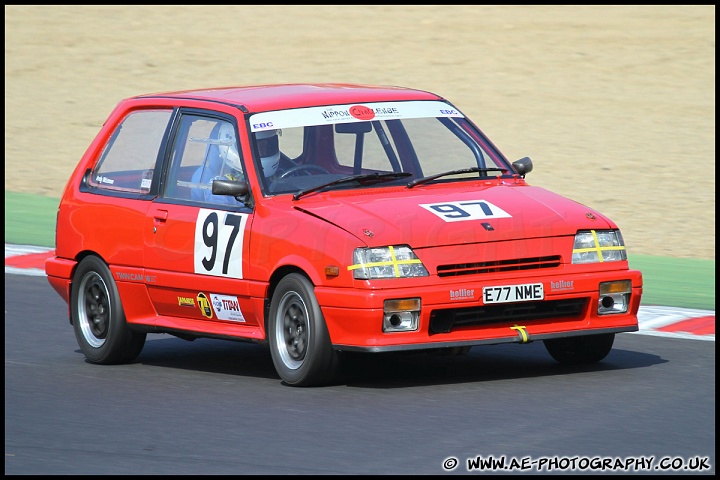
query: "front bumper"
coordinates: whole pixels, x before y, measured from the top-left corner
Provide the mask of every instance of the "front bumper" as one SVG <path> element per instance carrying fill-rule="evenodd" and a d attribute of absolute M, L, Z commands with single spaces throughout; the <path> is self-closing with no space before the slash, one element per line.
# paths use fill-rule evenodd
<path fill-rule="evenodd" d="M 637 313 L 642 295 L 642 274 L 634 270 L 621 270 L 611 272 L 585 273 L 574 276 L 563 275 L 553 276 L 492 279 L 473 282 L 447 283 L 406 288 L 365 290 L 337 289 L 318 287 L 316 291 L 328 328 L 333 346 L 337 350 L 378 352 L 416 350 L 504 343 L 528 343 L 533 341 L 570 336 L 638 331 Z M 383 304 L 385 299 L 419 297 L 421 301 L 418 330 L 414 331 L 386 333 L 382 332 Z M 484 305 L 481 292 L 486 285 L 542 282 L 547 293 L 542 301 Z M 614 280 L 630 280 L 632 285 L 627 312 L 598 315 L 599 283 Z M 461 298 L 449 292 L 474 292 Z"/>

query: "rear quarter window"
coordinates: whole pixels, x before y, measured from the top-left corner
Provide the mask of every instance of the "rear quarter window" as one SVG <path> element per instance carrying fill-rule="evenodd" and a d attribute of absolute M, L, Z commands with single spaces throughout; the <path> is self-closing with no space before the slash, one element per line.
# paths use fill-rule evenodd
<path fill-rule="evenodd" d="M 147 193 L 150 189 L 155 166 L 164 135 L 173 110 L 143 110 L 129 113 L 118 126 L 103 149 L 101 156 L 92 173 L 89 184 L 99 189 L 139 193 Z"/>

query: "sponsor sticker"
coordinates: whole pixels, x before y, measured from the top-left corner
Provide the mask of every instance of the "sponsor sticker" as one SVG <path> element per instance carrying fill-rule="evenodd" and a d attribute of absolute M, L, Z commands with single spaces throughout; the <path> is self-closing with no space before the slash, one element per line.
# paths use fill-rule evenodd
<path fill-rule="evenodd" d="M 229 296 L 217 294 L 211 294 L 212 304 L 213 308 L 218 319 L 231 321 L 244 322 L 246 321 L 241 311 L 238 299 L 236 296 Z"/>
<path fill-rule="evenodd" d="M 346 123 L 362 121 L 415 118 L 454 117 L 465 117 L 444 101 L 424 101 L 381 102 L 362 104 L 338 105 L 302 108 L 258 113 L 251 117 L 251 131 L 256 132 L 266 130 L 299 127 L 307 125 L 316 125 Z"/>
<path fill-rule="evenodd" d="M 179 306 L 185 306 L 194 307 L 195 305 L 195 300 L 191 297 L 179 297 L 181 296 L 177 297 Z"/>
<path fill-rule="evenodd" d="M 557 281 L 550 281 L 550 285 L 551 291 L 555 291 L 574 290 L 574 280 L 567 281 L 563 280 Z"/>
<path fill-rule="evenodd" d="M 200 310 L 203 316 L 207 318 L 212 319 L 213 317 L 213 313 L 212 308 L 208 297 L 202 292 L 197 295 L 197 303 Z"/>
<path fill-rule="evenodd" d="M 461 288 L 456 290 L 450 290 L 450 301 L 467 300 L 473 300 L 475 297 L 475 291 L 476 290 L 472 289 Z"/>
<path fill-rule="evenodd" d="M 357 105 L 350 107 L 349 112 L 353 117 L 359 120 L 371 120 L 376 116 L 373 110 L 365 106 L 361 105 Z"/>

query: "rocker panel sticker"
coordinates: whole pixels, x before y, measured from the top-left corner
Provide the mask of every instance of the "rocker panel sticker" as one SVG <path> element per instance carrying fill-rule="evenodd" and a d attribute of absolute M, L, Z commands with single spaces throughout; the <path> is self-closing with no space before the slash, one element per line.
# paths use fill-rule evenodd
<path fill-rule="evenodd" d="M 212 294 L 210 295 L 212 302 L 213 308 L 218 319 L 231 321 L 242 322 L 246 321 L 240 308 L 238 298 L 235 296 L 231 296 L 216 294 Z"/>

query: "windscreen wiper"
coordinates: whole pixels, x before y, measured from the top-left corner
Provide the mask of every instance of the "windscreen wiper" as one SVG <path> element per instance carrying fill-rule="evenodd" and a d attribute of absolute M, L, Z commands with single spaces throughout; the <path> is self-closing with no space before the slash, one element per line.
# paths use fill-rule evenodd
<path fill-rule="evenodd" d="M 351 175 L 313 187 L 299 191 L 293 194 L 293 199 L 298 200 L 301 196 L 336 185 L 355 182 L 363 186 L 386 182 L 413 175 L 409 172 L 392 172 L 390 173 L 378 173 Z"/>
<path fill-rule="evenodd" d="M 450 175 L 453 175 L 469 173 L 484 173 L 492 171 L 497 171 L 507 173 L 509 169 L 501 168 L 488 168 L 472 167 L 474 168 L 460 169 L 452 170 L 444 172 L 421 178 L 416 179 L 412 181 L 407 184 L 407 188 L 412 188 L 415 186 L 426 183 L 438 178 Z"/>

